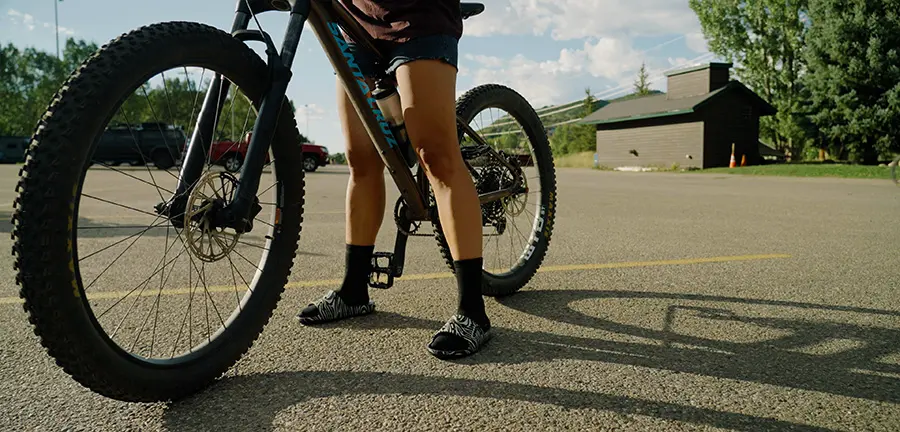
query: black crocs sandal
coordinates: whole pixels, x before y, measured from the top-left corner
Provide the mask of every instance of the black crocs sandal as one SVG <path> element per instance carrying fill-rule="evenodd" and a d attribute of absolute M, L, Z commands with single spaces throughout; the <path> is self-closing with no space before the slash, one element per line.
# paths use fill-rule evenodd
<path fill-rule="evenodd" d="M 427 348 L 430 353 L 436 357 L 444 359 L 464 357 L 479 351 L 484 344 L 491 339 L 493 331 L 490 327 L 486 329 L 476 323 L 471 319 L 462 315 L 456 314 L 448 320 L 440 330 L 433 335 L 432 344 L 437 336 L 443 334 L 447 334 L 456 336 L 462 339 L 466 344 L 466 348 L 455 350 L 441 350 L 433 348 L 430 343 Z"/>
<path fill-rule="evenodd" d="M 316 311 L 314 315 L 308 315 L 304 316 L 302 313 L 310 308 L 306 308 L 297 315 L 298 321 L 302 324 L 313 324 L 322 323 L 340 320 L 347 318 L 371 314 L 375 309 L 375 303 L 370 300 L 367 304 L 359 305 L 348 305 L 336 292 L 332 290 L 319 299 L 308 305 L 316 307 Z"/>

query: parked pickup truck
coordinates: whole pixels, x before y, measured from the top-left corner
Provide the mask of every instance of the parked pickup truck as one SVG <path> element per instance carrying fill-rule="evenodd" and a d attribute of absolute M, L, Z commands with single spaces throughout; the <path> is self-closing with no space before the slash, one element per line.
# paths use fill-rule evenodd
<path fill-rule="evenodd" d="M 117 125 L 111 126 L 103 133 L 92 158 L 93 162 L 115 166 L 123 163 L 127 163 L 133 166 L 139 166 L 151 162 L 157 169 L 166 170 L 172 168 L 180 160 L 188 139 L 181 127 L 160 123 L 143 123 L 136 125 Z"/>
<path fill-rule="evenodd" d="M 211 150 L 210 159 L 215 164 L 223 166 L 228 172 L 236 172 L 240 170 L 247 152 L 252 132 L 248 132 L 241 140 L 237 142 L 229 140 L 215 141 L 212 146 Z M 304 154 L 303 159 L 303 169 L 308 172 L 312 172 L 316 170 L 320 167 L 329 164 L 329 153 L 326 147 L 308 143 L 302 143 L 302 150 Z M 266 163 L 268 163 L 269 159 L 267 154 Z"/>

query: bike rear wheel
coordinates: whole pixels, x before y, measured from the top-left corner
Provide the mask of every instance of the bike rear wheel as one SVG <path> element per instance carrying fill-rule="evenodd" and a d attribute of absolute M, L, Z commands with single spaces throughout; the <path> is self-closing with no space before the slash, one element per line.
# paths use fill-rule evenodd
<path fill-rule="evenodd" d="M 460 97 L 456 106 L 457 115 L 482 137 L 492 149 L 500 151 L 522 169 L 527 190 L 501 200 L 482 204 L 483 221 L 483 255 L 484 265 L 483 294 L 487 296 L 503 296 L 513 294 L 525 286 L 537 272 L 548 250 L 554 224 L 556 208 L 556 183 L 554 163 L 548 139 L 541 121 L 527 100 L 510 88 L 494 84 L 487 84 L 473 88 Z M 474 170 L 473 177 L 479 193 L 488 193 L 505 187 L 512 177 L 509 170 L 487 156 L 465 157 Z M 435 236 L 443 258 L 451 271 L 455 271 L 451 251 L 441 228 L 439 218 L 434 217 Z M 476 142 L 459 126 L 460 146 L 473 146 Z"/>
<path fill-rule="evenodd" d="M 162 90 L 145 101 L 170 101 L 180 81 L 166 79 L 165 70 L 183 68 L 188 85 L 177 91 L 193 91 L 198 111 L 204 97 L 192 87 L 188 67 L 208 69 L 231 82 L 236 94 L 230 99 L 232 111 L 239 104 L 237 88 L 247 100 L 246 120 L 254 120 L 269 79 L 265 62 L 247 46 L 222 30 L 195 23 L 171 22 L 144 27 L 122 36 L 103 47 L 74 72 L 53 100 L 35 132 L 17 188 L 13 234 L 17 281 L 28 317 L 44 348 L 71 377 L 98 394 L 125 401 L 166 401 L 188 396 L 211 384 L 247 352 L 271 317 L 290 273 L 299 238 L 304 200 L 304 178 L 298 132 L 290 104 L 284 102 L 269 153 L 271 181 L 261 179 L 261 205 L 272 211 L 266 220 L 259 217 L 252 232 L 241 237 L 217 231 L 177 227 L 155 213 L 153 205 L 170 197 L 178 178 L 165 167 L 151 170 L 147 165 L 130 171 L 90 166 L 99 142 L 117 132 L 104 131 L 106 124 L 137 106 L 132 97 L 146 92 L 153 76 L 163 72 Z M 157 216 L 152 226 L 124 237 L 122 225 L 99 225 L 79 212 L 97 207 L 99 201 L 123 212 L 130 209 L 133 218 Z M 214 170 L 214 160 L 190 196 L 227 196 L 237 179 L 227 172 Z M 158 242 L 142 249 L 133 262 L 159 262 L 151 273 L 140 268 L 117 274 L 108 272 L 140 238 Z M 137 204 L 125 205 L 117 201 L 139 193 L 125 193 L 114 199 L 100 198 L 104 191 L 119 184 L 154 184 L 157 190 Z M 91 281 L 84 273 L 101 268 L 88 261 L 129 245 Z M 111 246 L 87 253 L 96 237 L 123 238 Z M 244 257 L 251 251 L 244 246 L 255 238 L 262 242 L 257 263 Z M 140 111 L 164 119 L 182 107 L 169 103 L 170 112 L 163 108 Z M 88 174 L 106 176 L 123 172 L 122 180 L 87 182 Z M 171 316 L 161 303 L 170 300 L 176 305 Z M 184 254 L 185 265 L 169 264 Z M 156 341 L 156 336 L 169 336 L 175 342 Z M 211 270 L 215 264 L 226 268 L 221 273 Z M 235 138 L 245 131 L 233 126 Z M 125 137 L 136 132 L 129 124 Z M 229 313 L 222 304 L 235 308 Z M 153 159 L 142 153 L 145 162 Z"/>

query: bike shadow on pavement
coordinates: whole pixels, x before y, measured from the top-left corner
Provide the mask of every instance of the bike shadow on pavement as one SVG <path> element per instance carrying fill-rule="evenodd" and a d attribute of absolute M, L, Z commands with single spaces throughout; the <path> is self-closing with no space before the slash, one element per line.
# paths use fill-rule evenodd
<path fill-rule="evenodd" d="M 633 337 L 646 342 L 626 342 L 555 334 L 496 327 L 496 337 L 479 354 L 456 362 L 463 364 L 511 364 L 569 359 L 623 364 L 814 391 L 891 403 L 900 402 L 900 380 L 886 375 L 900 375 L 900 367 L 877 361 L 880 357 L 895 353 L 900 345 L 900 330 L 829 321 L 815 321 L 754 315 L 725 308 L 720 304 L 754 305 L 876 315 L 889 318 L 900 317 L 899 312 L 806 303 L 703 295 L 624 291 L 552 290 L 527 291 L 499 300 L 502 305 L 520 312 L 565 324 Z M 197 397 L 168 407 L 165 420 L 178 429 L 193 424 L 200 428 L 215 429 L 212 425 L 253 424 L 253 430 L 269 429 L 277 412 L 309 399 L 341 395 L 376 394 L 459 395 L 544 403 L 572 409 L 593 408 L 628 414 L 639 414 L 701 425 L 740 430 L 828 430 L 774 419 L 624 396 L 502 382 L 387 373 L 347 371 L 297 371 L 227 377 Z M 663 320 L 668 324 L 677 313 L 717 323 L 738 322 L 779 329 L 782 337 L 754 342 L 738 342 L 679 334 L 667 329 L 659 330 L 616 322 L 578 312 L 569 306 L 582 300 L 653 299 L 669 303 Z M 381 311 L 374 315 L 325 325 L 351 329 L 389 329 L 406 328 L 434 330 L 441 322 Z M 858 340 L 857 348 L 830 354 L 810 354 L 794 350 L 835 338 Z M 240 403 L 252 405 L 253 409 L 240 409 Z M 703 303 L 715 303 L 717 307 L 696 306 Z"/>
<path fill-rule="evenodd" d="M 461 364 L 512 364 L 553 361 L 563 359 L 594 361 L 636 366 L 820 392 L 881 402 L 900 403 L 900 365 L 878 361 L 888 356 L 900 354 L 900 329 L 839 322 L 836 313 L 851 313 L 900 320 L 900 312 L 874 309 L 788 301 L 756 299 L 710 295 L 658 292 L 571 290 L 535 290 L 497 299 L 504 306 L 522 313 L 564 324 L 615 334 L 617 340 L 572 336 L 547 332 L 523 331 L 495 325 L 495 337 L 479 354 L 455 361 Z M 661 330 L 624 323 L 586 314 L 574 309 L 570 305 L 586 300 L 603 301 L 637 300 L 665 302 L 665 313 L 656 322 L 664 322 Z M 753 328 L 774 330 L 780 337 L 754 341 L 736 341 L 682 334 L 671 329 L 677 317 L 706 321 L 707 327 L 740 324 Z M 415 328 L 433 331 L 441 322 L 410 317 L 388 312 L 377 312 L 374 316 L 328 325 L 361 329 Z M 776 308 L 785 311 L 805 309 L 829 319 L 790 319 L 751 312 L 754 307 Z M 854 346 L 831 353 L 811 353 L 807 350 L 836 340 L 851 340 Z"/>
<path fill-rule="evenodd" d="M 167 406 L 164 418 L 167 430 L 224 431 L 228 430 L 257 431 L 273 430 L 276 417 L 279 413 L 297 404 L 314 399 L 348 395 L 415 395 L 468 397 L 550 404 L 568 409 L 592 409 L 610 411 L 625 415 L 651 416 L 660 419 L 741 431 L 834 431 L 830 429 L 794 423 L 770 418 L 626 396 L 505 382 L 379 372 L 337 371 L 297 371 L 247 375 L 225 378 L 197 397 Z M 321 426 L 314 418 L 300 417 L 304 430 L 313 430 Z"/>
<path fill-rule="evenodd" d="M 900 365 L 878 361 L 888 356 L 900 354 L 900 329 L 840 322 L 839 313 L 866 315 L 858 322 L 865 322 L 874 316 L 894 320 L 900 318 L 900 312 L 865 308 L 784 301 L 697 294 L 629 291 L 546 290 L 525 292 L 498 300 L 505 306 L 523 313 L 562 323 L 631 337 L 652 343 L 611 341 L 544 333 L 521 332 L 503 333 L 501 343 L 529 347 L 503 353 L 513 357 L 497 358 L 498 362 L 522 362 L 564 359 L 594 360 L 814 391 L 881 402 L 900 403 Z M 666 302 L 662 329 L 643 327 L 589 315 L 573 309 L 570 304 L 586 300 L 650 300 Z M 707 326 L 736 324 L 775 331 L 779 337 L 752 341 L 735 341 L 679 333 L 671 330 L 673 320 L 680 316 L 706 322 Z M 853 347 L 829 353 L 811 353 L 809 349 L 837 340 L 853 341 Z M 787 319 L 785 311 L 811 310 L 817 319 Z M 754 308 L 783 309 L 778 316 L 754 312 Z M 490 351 L 481 356 L 472 358 L 474 362 L 489 361 Z"/>

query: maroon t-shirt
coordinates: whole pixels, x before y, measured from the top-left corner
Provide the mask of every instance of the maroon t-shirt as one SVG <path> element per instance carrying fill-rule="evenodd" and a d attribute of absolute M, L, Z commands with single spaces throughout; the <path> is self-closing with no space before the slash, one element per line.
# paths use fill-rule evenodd
<path fill-rule="evenodd" d="M 460 8 L 460 0 L 340 0 L 368 33 L 375 39 L 396 42 L 404 42 L 415 37 L 439 34 L 446 34 L 459 39 L 462 34 L 462 18 Z"/>

